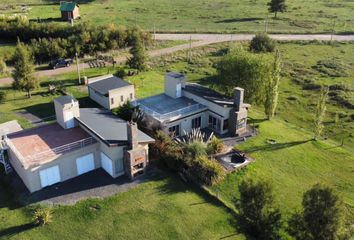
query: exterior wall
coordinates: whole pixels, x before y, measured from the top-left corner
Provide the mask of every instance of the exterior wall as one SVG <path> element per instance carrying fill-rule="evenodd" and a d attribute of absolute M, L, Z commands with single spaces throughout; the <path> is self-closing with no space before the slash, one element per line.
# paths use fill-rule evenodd
<path fill-rule="evenodd" d="M 181 84 L 181 88 L 183 86 L 185 79 L 186 78 L 176 78 L 172 77 L 167 74 L 165 76 L 164 89 L 164 93 L 169 96 L 173 98 L 176 98 L 177 86 L 179 84 Z"/>
<path fill-rule="evenodd" d="M 54 104 L 57 122 L 60 125 L 65 129 L 67 128 L 66 125 L 66 121 L 65 117 L 67 112 L 71 111 L 73 113 L 73 117 L 79 117 L 80 115 L 79 105 L 78 101 L 74 99 L 74 101 L 75 105 L 73 107 L 72 103 L 65 104 L 63 105 L 57 101 L 55 100 L 54 99 Z M 75 125 L 76 127 L 76 122 Z"/>
<path fill-rule="evenodd" d="M 73 19 L 76 19 L 80 17 L 79 11 L 79 7 L 77 5 L 72 12 L 72 15 Z"/>
<path fill-rule="evenodd" d="M 89 97 L 96 102 L 106 109 L 110 109 L 109 106 L 109 98 L 101 95 L 101 94 L 98 93 L 94 90 L 89 87 L 88 90 L 89 88 Z"/>
<path fill-rule="evenodd" d="M 207 112 L 203 112 L 201 113 L 195 114 L 179 120 L 168 123 L 166 123 L 166 130 L 168 130 L 168 128 L 173 126 L 178 125 L 180 126 L 180 135 L 184 135 L 184 130 L 187 134 L 188 133 L 192 130 L 192 121 L 194 118 L 201 117 L 201 128 L 204 128 L 208 126 L 208 116 Z"/>
<path fill-rule="evenodd" d="M 124 151 L 124 147 L 123 146 L 115 147 L 109 147 L 103 143 L 100 143 L 100 152 L 102 152 L 108 157 L 112 160 L 113 166 L 113 171 L 114 175 L 113 177 L 115 178 L 124 174 L 124 166 L 122 166 L 122 170 L 121 171 L 117 171 L 117 164 L 123 164 Z"/>
<path fill-rule="evenodd" d="M 33 167 L 29 169 L 24 169 L 19 159 L 12 153 L 10 153 L 10 161 L 30 192 L 34 192 L 42 189 L 40 180 L 40 176 L 39 171 L 46 169 L 53 166 L 58 165 L 60 173 L 61 182 L 65 181 L 71 178 L 78 176 L 77 173 L 76 158 L 92 153 L 94 154 L 95 164 L 95 169 L 101 166 L 100 162 L 99 151 L 99 145 L 100 144 L 96 143 L 81 149 L 67 153 L 54 159 L 47 163 L 41 165 L 37 167 Z"/>
<path fill-rule="evenodd" d="M 110 110 L 118 107 L 124 104 L 124 103 L 128 101 L 126 100 L 133 101 L 135 100 L 135 92 L 134 85 L 131 85 L 116 89 L 114 89 L 109 91 L 109 108 Z M 112 99 L 114 99 L 114 103 L 112 105 L 111 100 Z M 133 97 L 131 100 L 130 95 L 131 93 Z M 123 101 L 121 101 L 121 96 L 123 96 Z"/>

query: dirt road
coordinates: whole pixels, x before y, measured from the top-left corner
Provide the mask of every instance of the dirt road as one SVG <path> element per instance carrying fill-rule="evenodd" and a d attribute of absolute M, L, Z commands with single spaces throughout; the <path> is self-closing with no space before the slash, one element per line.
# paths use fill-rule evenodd
<path fill-rule="evenodd" d="M 149 51 L 148 54 L 151 57 L 156 57 L 187 49 L 190 48 L 194 48 L 211 44 L 220 42 L 233 41 L 242 41 L 251 40 L 254 36 L 254 34 L 157 34 L 154 36 L 156 40 L 192 40 L 193 42 L 172 47 L 161 49 Z M 289 34 L 271 34 L 270 37 L 279 41 L 286 41 L 309 40 L 324 40 L 345 41 L 354 41 L 354 35 L 340 35 L 320 34 L 310 34 L 312 35 L 296 34 L 291 35 Z M 52 70 L 43 70 L 36 72 L 36 76 L 42 77 L 43 76 L 53 76 L 63 74 L 63 73 L 76 71 L 76 64 L 69 67 Z M 10 77 L 0 79 L 0 85 L 10 84 L 14 80 Z M 120 57 L 115 59 L 118 63 L 122 63 L 126 61 L 128 57 Z M 89 64 L 81 63 L 79 68 L 89 68 Z"/>

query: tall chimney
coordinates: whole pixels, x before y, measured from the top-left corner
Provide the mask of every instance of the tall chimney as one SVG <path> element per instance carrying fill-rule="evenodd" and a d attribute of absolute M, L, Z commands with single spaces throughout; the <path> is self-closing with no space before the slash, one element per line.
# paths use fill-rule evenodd
<path fill-rule="evenodd" d="M 128 124 L 127 122 L 127 130 L 128 142 L 129 142 L 132 149 L 136 149 L 138 146 L 138 131 L 137 124 L 133 122 L 129 122 Z"/>
<path fill-rule="evenodd" d="M 240 111 L 242 107 L 243 103 L 244 95 L 244 89 L 239 87 L 235 87 L 237 88 L 234 88 L 234 107 L 236 111 Z"/>

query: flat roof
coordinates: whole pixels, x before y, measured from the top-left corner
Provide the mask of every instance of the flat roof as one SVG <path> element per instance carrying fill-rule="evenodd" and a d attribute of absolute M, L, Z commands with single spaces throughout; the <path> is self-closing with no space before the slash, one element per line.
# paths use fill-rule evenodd
<path fill-rule="evenodd" d="M 231 107 L 234 104 L 233 99 L 231 99 L 219 93 L 218 92 L 203 86 L 199 84 L 193 83 L 186 83 L 186 84 L 183 90 L 184 90 L 191 93 L 203 98 L 218 105 L 222 106 L 226 105 Z"/>
<path fill-rule="evenodd" d="M 58 154 L 56 152 L 52 151 L 53 149 L 91 137 L 88 133 L 79 127 L 69 129 L 65 129 L 56 123 L 45 125 L 42 126 L 22 131 L 8 135 L 8 138 L 15 148 L 23 157 L 23 159 L 20 159 L 24 165 L 30 165 L 34 159 L 37 165 L 46 162 L 50 156 L 50 158 Z M 48 157 L 44 157 L 33 159 L 31 157 L 44 152 L 49 152 Z"/>
<path fill-rule="evenodd" d="M 76 99 L 69 95 L 65 95 L 54 99 L 54 101 L 56 101 L 63 105 L 71 103 L 74 101 L 75 102 L 79 102 Z"/>
<path fill-rule="evenodd" d="M 131 84 L 124 80 L 120 78 L 113 76 L 109 76 L 106 78 L 104 78 L 100 80 L 97 80 L 93 82 L 88 84 L 89 87 L 99 92 L 100 94 L 104 95 L 108 94 L 109 91 L 115 89 L 131 85 Z"/>
<path fill-rule="evenodd" d="M 197 105 L 198 103 L 191 99 L 184 97 L 177 98 L 173 98 L 165 94 L 160 94 L 154 96 L 139 100 L 138 99 L 138 103 L 144 106 L 149 108 L 154 111 L 160 114 L 165 114 L 179 110 L 193 105 Z"/>
<path fill-rule="evenodd" d="M 85 127 L 109 146 L 122 145 L 128 145 L 127 126 L 127 122 L 117 117 L 107 110 L 95 108 L 80 108 L 80 117 L 76 119 Z M 152 142 L 155 140 L 146 134 L 139 130 L 138 133 L 138 140 L 140 143 L 145 142 Z"/>

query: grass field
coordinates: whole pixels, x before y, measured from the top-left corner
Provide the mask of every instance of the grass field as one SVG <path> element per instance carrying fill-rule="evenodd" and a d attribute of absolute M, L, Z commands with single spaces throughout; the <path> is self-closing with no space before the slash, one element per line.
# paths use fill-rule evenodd
<path fill-rule="evenodd" d="M 329 1 L 323 0 L 305 1 L 307 0 L 288 1 L 288 11 L 279 15 L 277 20 L 272 19 L 273 14 L 268 14 L 267 5 L 268 0 L 196 0 L 192 1 L 184 0 L 175 1 L 169 0 L 137 0 L 133 1 L 125 0 L 120 1 L 110 0 L 88 0 L 80 1 L 82 22 L 90 22 L 94 24 L 102 24 L 113 23 L 131 26 L 137 25 L 146 30 L 164 32 L 252 32 L 265 31 L 265 22 L 268 18 L 268 31 L 280 33 L 288 32 L 299 33 L 322 32 L 332 32 L 333 28 L 337 32 L 354 32 L 354 22 L 352 16 L 354 9 L 354 2 L 337 0 Z M 40 18 L 59 21 L 60 16 L 59 5 L 56 1 L 40 0 L 23 0 L 19 2 L 14 0 L 0 0 L 0 6 L 1 12 L 11 14 L 22 14 L 21 3 L 29 3 L 27 15 L 32 19 Z"/>
<path fill-rule="evenodd" d="M 30 208 L 17 208 L 8 204 L 0 189 L 0 233 L 0 239 L 19 239 L 23 240 L 30 239 L 144 239 L 217 239 L 231 235 L 230 239 L 245 239 L 242 235 L 236 233 L 233 216 L 222 206 L 197 189 L 188 186 L 180 180 L 173 176 L 164 178 L 160 176 L 129 191 L 103 200 L 88 200 L 80 202 L 74 206 L 62 206 L 54 208 L 53 222 L 47 226 L 35 228 L 31 226 Z"/>

